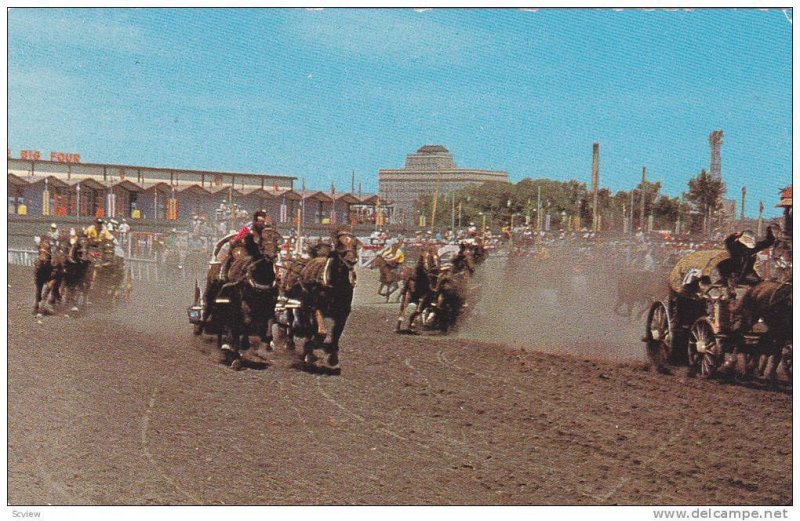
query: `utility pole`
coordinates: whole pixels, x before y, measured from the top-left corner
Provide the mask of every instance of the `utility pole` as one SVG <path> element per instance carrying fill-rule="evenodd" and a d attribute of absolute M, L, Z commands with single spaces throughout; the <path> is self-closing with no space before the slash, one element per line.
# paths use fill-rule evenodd
<path fill-rule="evenodd" d="M 592 173 L 593 208 L 592 213 L 592 232 L 597 233 L 599 228 L 598 217 L 598 195 L 599 173 L 599 143 L 593 143 L 593 150 Z"/>
<path fill-rule="evenodd" d="M 635 190 L 634 188 L 631 192 L 630 197 L 630 203 L 629 220 L 630 222 L 629 227 L 629 231 L 632 236 L 634 233 L 634 225 L 633 227 L 634 222 L 633 218 L 634 212 L 634 194 Z"/>
<path fill-rule="evenodd" d="M 743 186 L 741 190 L 742 196 L 741 205 L 740 220 L 743 222 L 745 218 L 745 211 L 746 191 L 746 187 Z"/>
<path fill-rule="evenodd" d="M 541 186 L 537 186 L 537 231 L 541 231 L 542 227 L 541 204 Z"/>
<path fill-rule="evenodd" d="M 640 206 L 640 217 L 639 221 L 642 231 L 645 232 L 645 210 L 646 188 L 646 166 L 643 166 L 642 175 L 642 186 Z"/>
<path fill-rule="evenodd" d="M 455 234 L 455 192 L 451 192 L 451 234 Z"/>
<path fill-rule="evenodd" d="M 622 212 L 623 230 L 623 234 L 626 235 L 628 234 L 628 222 L 626 210 L 626 205 L 627 204 L 623 203 Z"/>
<path fill-rule="evenodd" d="M 759 213 L 757 229 L 757 237 L 760 237 L 762 233 L 763 223 L 763 213 L 764 207 L 763 202 L 760 202 L 759 207 Z"/>

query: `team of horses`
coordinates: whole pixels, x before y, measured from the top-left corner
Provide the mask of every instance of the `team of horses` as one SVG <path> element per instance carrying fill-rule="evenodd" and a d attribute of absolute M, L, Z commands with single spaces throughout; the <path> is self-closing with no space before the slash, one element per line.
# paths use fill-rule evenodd
<path fill-rule="evenodd" d="M 129 274 L 125 269 L 121 258 L 115 256 L 113 242 L 107 241 L 96 245 L 91 243 L 87 237 L 83 236 L 71 240 L 63 239 L 59 240 L 46 235 L 40 238 L 37 251 L 37 258 L 34 264 L 34 283 L 35 289 L 33 314 L 55 313 L 56 305 L 63 304 L 70 306 L 72 311 L 79 311 L 80 307 L 88 303 L 91 295 L 92 300 L 114 304 L 129 299 L 132 286 Z M 49 307 L 43 306 L 44 301 Z"/>
<path fill-rule="evenodd" d="M 195 332 L 216 333 L 219 347 L 226 353 L 226 360 L 235 370 L 242 367 L 241 351 L 250 349 L 249 336 L 257 335 L 268 350 L 274 348 L 273 325 L 281 331 L 286 349 L 294 351 L 297 339 L 304 339 L 300 361 L 306 368 L 335 372 L 340 371 L 339 342 L 351 310 L 356 277 L 355 271 L 360 243 L 351 232 L 337 230 L 328 241 L 322 241 L 309 249 L 307 258 L 301 257 L 277 263 L 282 237 L 274 230 L 266 228 L 254 237 L 234 246 L 229 253 L 233 258 L 224 283 L 219 280 L 220 264 L 212 264 L 207 276 L 204 312 L 202 322 Z"/>
<path fill-rule="evenodd" d="M 428 244 L 421 247 L 414 267 L 390 265 L 379 253 L 372 262 L 372 267 L 380 272 L 378 294 L 385 297 L 387 302 L 393 292 L 398 291 L 397 301 L 401 304 L 395 330 L 399 333 L 413 333 L 421 326 L 427 329 L 435 329 L 445 333 L 456 325 L 457 321 L 464 313 L 470 291 L 470 281 L 476 267 L 486 259 L 486 250 L 480 245 L 462 245 L 452 258 L 444 263 L 440 257 L 438 245 Z"/>
<path fill-rule="evenodd" d="M 200 322 L 195 327 L 195 334 L 216 334 L 218 346 L 225 355 L 225 362 L 236 370 L 244 365 L 242 352 L 251 348 L 250 337 L 257 336 L 267 352 L 276 347 L 275 330 L 287 350 L 295 352 L 300 366 L 306 369 L 337 374 L 340 370 L 339 344 L 352 308 L 360 241 L 349 231 L 335 231 L 329 240 L 322 240 L 308 247 L 304 256 L 279 260 L 281 236 L 270 227 L 232 246 L 228 253 L 232 258 L 224 282 L 220 276 L 223 261 L 214 260 L 208 270 Z M 397 330 L 402 330 L 402 323 L 408 319 L 408 330 L 414 330 L 418 323 L 447 332 L 463 312 L 469 290 L 470 277 L 476 266 L 487 257 L 484 248 L 464 249 L 449 262 L 442 262 L 434 246 L 422 248 L 415 268 L 389 267 L 380 257 L 374 266 L 381 271 L 382 286 L 378 292 L 386 298 L 397 290 L 400 306 Z M 195 286 L 195 301 L 200 303 L 199 286 Z M 296 352 L 298 340 L 302 340 L 302 351 Z M 213 256 L 218 258 L 219 248 Z"/>

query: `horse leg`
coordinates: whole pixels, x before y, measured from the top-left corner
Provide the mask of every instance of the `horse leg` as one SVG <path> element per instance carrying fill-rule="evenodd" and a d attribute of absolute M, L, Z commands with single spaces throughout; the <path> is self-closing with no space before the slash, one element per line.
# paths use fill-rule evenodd
<path fill-rule="evenodd" d="M 778 352 L 779 360 L 779 364 L 786 376 L 789 382 L 793 382 L 793 371 L 792 348 L 790 344 L 785 342 L 781 342 L 782 346 Z"/>
<path fill-rule="evenodd" d="M 388 304 L 391 295 L 396 291 L 400 288 L 399 287 L 398 283 L 395 281 L 391 283 L 391 284 L 388 288 L 386 295 L 386 301 Z"/>
<path fill-rule="evenodd" d="M 397 333 L 401 332 L 402 328 L 402 323 L 405 317 L 405 313 L 407 308 L 410 304 L 409 303 L 411 295 L 407 290 L 404 290 L 401 295 L 400 302 L 400 308 L 397 320 L 395 331 Z"/>
<path fill-rule="evenodd" d="M 239 324 L 239 319 L 242 317 L 234 317 L 231 321 L 229 336 L 231 346 L 225 359 L 230 359 L 230 367 L 235 371 L 241 370 L 242 366 L 240 351 L 243 348 L 243 344 L 247 344 L 249 348 L 249 340 L 246 328 L 241 328 Z"/>
<path fill-rule="evenodd" d="M 427 299 L 423 298 L 415 304 L 410 302 L 409 306 L 415 306 L 411 313 L 409 317 L 408 326 L 408 330 L 413 331 L 415 327 L 414 325 L 416 318 L 421 314 Z"/>
<path fill-rule="evenodd" d="M 293 309 L 288 309 L 286 312 L 286 325 L 279 325 L 279 328 L 282 330 L 284 338 L 284 345 L 286 349 L 290 351 L 294 351 L 295 347 L 294 334 L 294 322 L 295 318 Z"/>
<path fill-rule="evenodd" d="M 302 360 L 307 365 L 312 365 L 317 359 L 313 351 L 320 343 L 318 332 L 321 328 L 324 332 L 324 321 L 322 317 L 322 313 L 316 309 L 308 310 L 311 314 L 307 317 L 309 323 L 305 325 L 307 329 L 306 334 L 305 332 L 306 339 L 303 345 L 303 351 Z M 315 329 L 315 322 L 317 322 L 316 327 L 316 332 Z"/>
<path fill-rule="evenodd" d="M 40 304 L 42 299 L 42 295 L 43 287 L 44 286 L 43 281 L 37 279 L 35 282 L 35 300 L 34 304 L 33 313 L 35 315 L 39 313 Z"/>
<path fill-rule="evenodd" d="M 350 309 L 345 309 L 340 311 L 334 319 L 334 325 L 332 331 L 332 342 L 325 347 L 328 354 L 328 365 L 335 370 L 340 369 L 339 359 L 338 355 L 339 349 L 339 340 L 343 332 L 350 313 Z"/>
<path fill-rule="evenodd" d="M 763 355 L 764 362 L 764 366 L 762 374 L 767 381 L 768 385 L 771 389 L 777 389 L 778 385 L 777 369 L 780 364 L 780 352 L 772 348 L 772 353 Z"/>
<path fill-rule="evenodd" d="M 50 290 L 49 303 L 54 310 L 57 302 L 61 303 L 61 280 L 58 278 L 54 278 L 51 282 Z"/>
<path fill-rule="evenodd" d="M 324 339 L 327 335 L 327 333 L 324 322 L 324 317 L 322 311 L 319 309 L 315 309 L 314 312 L 317 323 L 317 335 Z"/>

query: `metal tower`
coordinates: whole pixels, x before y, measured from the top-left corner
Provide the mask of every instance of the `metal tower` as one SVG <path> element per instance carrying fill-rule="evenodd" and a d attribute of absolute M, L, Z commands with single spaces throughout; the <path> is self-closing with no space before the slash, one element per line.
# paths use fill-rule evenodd
<path fill-rule="evenodd" d="M 721 179 L 721 148 L 723 141 L 723 130 L 714 130 L 709 136 L 709 141 L 711 152 L 710 167 L 709 172 L 713 179 Z"/>

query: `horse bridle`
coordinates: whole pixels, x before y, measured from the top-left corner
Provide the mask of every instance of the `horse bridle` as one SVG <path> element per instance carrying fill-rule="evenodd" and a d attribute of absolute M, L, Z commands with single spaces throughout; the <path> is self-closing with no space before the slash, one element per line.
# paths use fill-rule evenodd
<path fill-rule="evenodd" d="M 247 271 L 245 279 L 250 286 L 257 290 L 264 291 L 275 288 L 277 284 L 277 276 L 273 279 L 272 283 L 267 285 L 256 282 L 253 278 L 253 273 L 256 265 L 264 261 L 268 261 L 274 265 L 274 260 L 269 258 L 262 253 L 260 257 L 252 262 Z"/>

